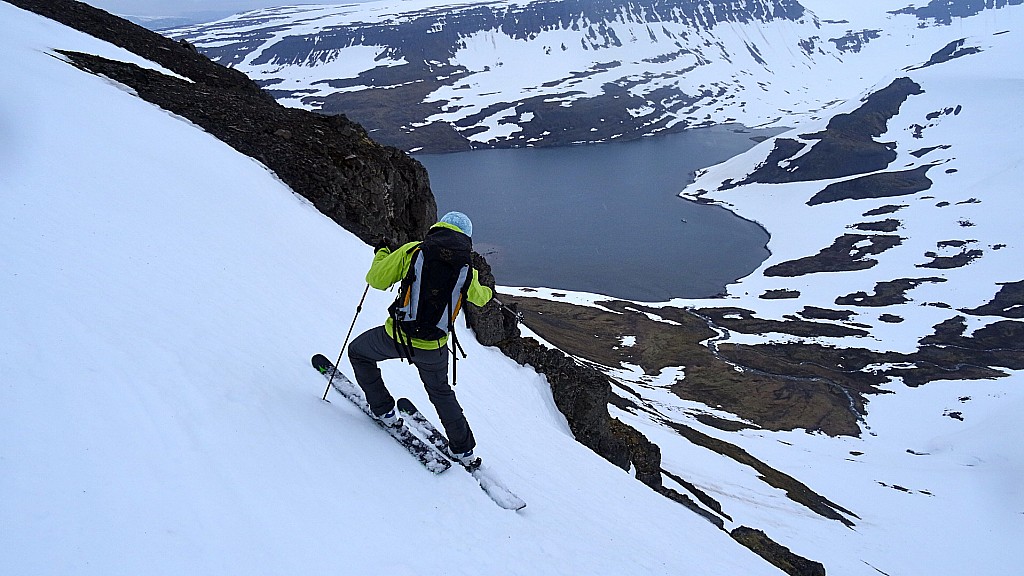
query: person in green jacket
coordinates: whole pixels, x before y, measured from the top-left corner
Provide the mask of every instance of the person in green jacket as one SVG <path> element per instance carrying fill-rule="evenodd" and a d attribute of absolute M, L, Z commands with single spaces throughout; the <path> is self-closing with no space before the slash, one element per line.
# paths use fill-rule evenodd
<path fill-rule="evenodd" d="M 466 466 L 478 460 L 473 453 L 475 440 L 464 413 L 448 380 L 449 351 L 448 347 L 449 329 L 458 313 L 463 299 L 478 306 L 484 306 L 493 296 L 492 290 L 480 284 L 477 270 L 468 264 L 472 245 L 472 221 L 462 212 L 449 212 L 432 226 L 423 242 L 410 242 L 393 251 L 385 247 L 378 248 L 366 277 L 367 283 L 375 289 L 386 290 L 403 280 L 402 293 L 418 294 L 419 287 L 406 278 L 418 277 L 422 283 L 433 282 L 430 269 L 440 270 L 443 266 L 434 264 L 434 254 L 440 254 L 464 264 L 454 269 L 462 271 L 453 290 L 437 301 L 445 308 L 437 325 L 425 329 L 402 321 L 412 316 L 411 307 L 418 306 L 421 311 L 433 300 L 426 296 L 396 302 L 385 324 L 364 332 L 351 343 L 348 354 L 357 383 L 362 389 L 373 414 L 387 426 L 397 426 L 403 424 L 395 409 L 395 400 L 384 384 L 378 364 L 382 360 L 404 358 L 417 367 L 420 378 L 447 434 L 451 454 Z M 408 274 L 413 266 L 414 274 Z"/>

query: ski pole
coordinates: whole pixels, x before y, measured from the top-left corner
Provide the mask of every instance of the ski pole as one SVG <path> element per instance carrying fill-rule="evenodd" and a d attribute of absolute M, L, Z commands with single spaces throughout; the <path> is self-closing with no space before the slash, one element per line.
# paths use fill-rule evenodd
<path fill-rule="evenodd" d="M 368 292 L 370 285 L 367 284 L 363 294 L 356 308 L 356 311 L 340 352 L 338 358 L 335 363 L 335 371 L 333 372 L 323 395 L 322 400 L 326 401 L 330 389 L 335 375 L 340 368 L 340 362 L 344 352 L 361 309 Z"/>

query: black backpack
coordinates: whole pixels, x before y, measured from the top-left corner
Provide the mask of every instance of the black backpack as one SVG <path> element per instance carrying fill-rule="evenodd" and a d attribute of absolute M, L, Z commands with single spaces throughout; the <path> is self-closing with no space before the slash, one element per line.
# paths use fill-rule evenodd
<path fill-rule="evenodd" d="M 389 309 L 395 327 L 399 329 L 395 335 L 399 342 L 407 347 L 412 345 L 408 337 L 426 340 L 439 340 L 450 333 L 472 280 L 471 256 L 472 240 L 464 234 L 444 227 L 437 227 L 430 230 L 422 242 L 408 250 L 412 257 L 409 270 L 401 283 L 398 296 Z"/>

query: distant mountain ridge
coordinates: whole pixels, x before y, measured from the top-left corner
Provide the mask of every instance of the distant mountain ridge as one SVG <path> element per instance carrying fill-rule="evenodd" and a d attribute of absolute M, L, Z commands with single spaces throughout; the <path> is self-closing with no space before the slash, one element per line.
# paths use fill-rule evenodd
<path fill-rule="evenodd" d="M 212 23 L 167 30 L 168 35 L 189 41 L 214 60 L 244 71 L 286 105 L 347 115 L 364 125 L 379 141 L 411 151 L 437 152 L 491 147 L 544 146 L 628 139 L 708 125 L 737 122 L 751 126 L 794 122 L 869 89 L 887 70 L 917 64 L 956 38 L 952 19 L 1018 3 L 1024 0 L 955 1 L 884 11 L 869 6 L 853 8 L 856 19 L 823 19 L 798 0 L 536 0 L 532 2 L 443 2 L 423 0 L 325 6 L 296 6 L 253 11 Z"/>
<path fill-rule="evenodd" d="M 528 3 L 496 2 L 461 4 L 386 3 L 278 8 L 251 12 L 214 23 L 167 31 L 170 36 L 186 39 L 216 61 L 244 70 L 283 102 L 331 113 L 343 112 L 365 125 L 380 140 L 407 149 L 443 150 L 487 146 L 550 145 L 637 137 L 665 130 L 736 120 L 721 105 L 738 98 L 734 70 L 709 75 L 706 82 L 689 82 L 693 71 L 727 62 L 730 68 L 763 68 L 778 60 L 758 32 L 767 29 L 792 39 L 792 47 L 802 46 L 800 59 L 812 59 L 827 52 L 806 39 L 815 35 L 817 24 L 795 0 L 600 0 L 596 2 L 540 0 Z M 847 49 L 837 43 L 833 51 Z"/>

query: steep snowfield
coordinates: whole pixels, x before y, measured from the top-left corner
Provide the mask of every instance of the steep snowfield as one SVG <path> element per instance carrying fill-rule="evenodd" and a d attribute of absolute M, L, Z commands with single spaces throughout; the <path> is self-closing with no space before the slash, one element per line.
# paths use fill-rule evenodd
<path fill-rule="evenodd" d="M 391 574 L 778 574 L 774 568 L 683 507 L 672 504 L 574 442 L 541 377 L 466 338 L 470 360 L 460 364 L 459 393 L 480 442 L 480 453 L 530 505 L 519 514 L 501 510 L 487 499 L 470 476 L 456 469 L 435 478 L 349 404 L 320 402 L 324 381 L 308 364 L 312 352 L 335 356 L 361 292 L 371 250 L 280 184 L 266 169 L 187 123 L 136 98 L 119 86 L 76 70 L 53 53 L 54 48 L 88 51 L 123 60 L 124 52 L 5 4 L 0 4 L 0 74 L 7 87 L 0 95 L 0 507 L 0 553 L 4 574 L 364 574 L 383 570 Z M 394 391 L 428 405 L 412 368 L 392 362 L 384 372 Z M 356 328 L 361 331 L 379 322 L 390 295 L 372 293 Z"/>

